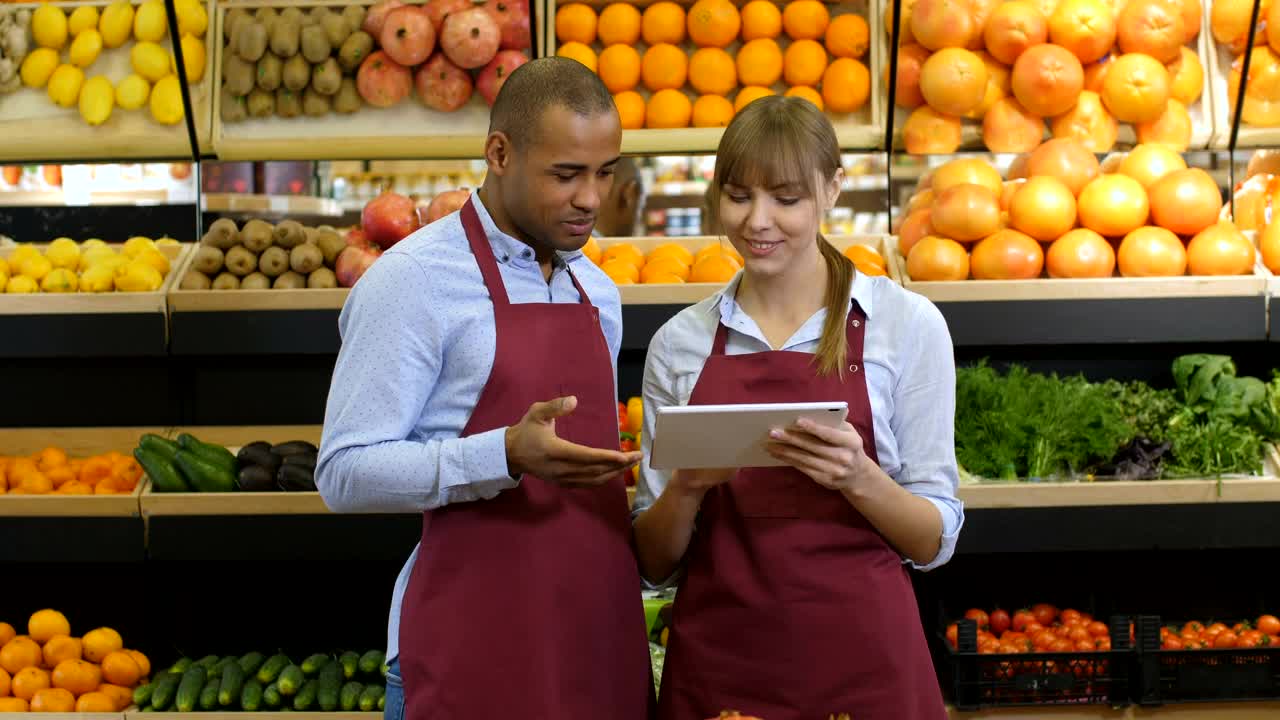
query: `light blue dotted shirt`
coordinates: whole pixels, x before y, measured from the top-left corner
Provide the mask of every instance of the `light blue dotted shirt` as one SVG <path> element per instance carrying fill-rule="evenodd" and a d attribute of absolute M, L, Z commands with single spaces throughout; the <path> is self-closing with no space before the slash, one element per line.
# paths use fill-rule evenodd
<path fill-rule="evenodd" d="M 457 211 L 402 240 L 373 264 L 352 290 L 338 320 L 342 341 L 328 398 L 316 475 L 317 486 L 328 507 L 335 512 L 411 513 L 431 510 L 448 504 L 488 499 L 517 484 L 508 474 L 504 427 L 460 439 L 492 368 L 496 337 L 491 303 Z M 580 298 L 564 265 L 569 265 L 600 314 L 600 320 L 615 368 L 621 339 L 621 305 L 615 284 L 579 252 L 561 253 L 548 283 L 529 246 L 498 230 L 476 194 L 475 207 L 491 244 L 511 303 L 577 303 Z M 389 620 L 388 659 L 397 657 L 401 603 L 419 548 L 415 548 L 396 580 Z"/>

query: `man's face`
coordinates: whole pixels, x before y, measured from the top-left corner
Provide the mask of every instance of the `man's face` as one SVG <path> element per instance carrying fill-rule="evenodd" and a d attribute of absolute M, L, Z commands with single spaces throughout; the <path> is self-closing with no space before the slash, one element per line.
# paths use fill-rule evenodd
<path fill-rule="evenodd" d="M 514 223 L 536 243 L 560 251 L 579 250 L 589 239 L 603 201 L 609 193 L 621 147 L 621 127 L 617 114 L 611 111 L 583 117 L 562 106 L 554 106 L 543 111 L 539 125 L 525 148 L 516 148 L 503 191 L 506 208 Z"/>

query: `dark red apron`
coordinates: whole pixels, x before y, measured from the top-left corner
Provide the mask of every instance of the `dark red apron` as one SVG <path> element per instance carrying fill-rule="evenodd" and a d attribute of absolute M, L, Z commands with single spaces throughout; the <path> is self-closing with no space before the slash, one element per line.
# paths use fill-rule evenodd
<path fill-rule="evenodd" d="M 943 720 L 946 715 L 909 578 L 898 554 L 840 493 L 828 490 L 793 468 L 747 468 L 705 496 L 687 557 L 686 570 L 676 598 L 660 697 L 660 720 L 705 720 L 728 708 L 769 720 L 825 720 L 832 714 L 848 713 L 856 720 Z M 876 459 L 871 410 L 862 362 L 866 317 L 854 303 L 847 323 L 848 351 L 844 377 L 818 375 L 812 354 L 784 350 L 725 356 L 727 328 L 720 324 L 710 355 L 693 390 L 689 404 L 848 401 L 850 423 L 858 429 L 869 457 Z"/>
<path fill-rule="evenodd" d="M 408 720 L 496 720 L 506 717 L 643 720 L 649 713 L 653 690 L 639 578 L 632 549 L 632 533 L 623 475 L 599 488 L 570 489 L 526 475 L 517 487 L 488 500 L 452 505 L 424 514 L 423 539 L 401 609 L 400 656 Z M 532 403 L 569 395 L 577 396 L 577 410 L 556 422 L 557 436 L 589 447 L 619 448 L 612 363 L 596 309 L 575 277 L 580 304 L 510 304 L 489 242 L 471 200 L 461 212 L 464 229 L 492 300 L 497 339 L 492 371 L 462 435 L 466 436 L 518 423 Z"/>

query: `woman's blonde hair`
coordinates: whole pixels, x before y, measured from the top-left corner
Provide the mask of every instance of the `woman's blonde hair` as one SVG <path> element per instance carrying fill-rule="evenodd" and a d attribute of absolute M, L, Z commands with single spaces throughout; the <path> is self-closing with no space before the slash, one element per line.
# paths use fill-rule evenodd
<path fill-rule="evenodd" d="M 766 96 L 747 105 L 729 124 L 719 144 L 710 195 L 711 212 L 718 222 L 722 190 L 727 185 L 771 188 L 789 186 L 818 200 L 822 195 L 822 184 L 831 181 L 841 168 L 841 156 L 834 128 L 827 116 L 808 101 L 797 97 Z M 815 360 L 821 374 L 842 373 L 848 349 L 844 321 L 849 304 L 854 268 L 851 262 L 819 233 L 817 241 L 827 269 L 826 316 Z"/>

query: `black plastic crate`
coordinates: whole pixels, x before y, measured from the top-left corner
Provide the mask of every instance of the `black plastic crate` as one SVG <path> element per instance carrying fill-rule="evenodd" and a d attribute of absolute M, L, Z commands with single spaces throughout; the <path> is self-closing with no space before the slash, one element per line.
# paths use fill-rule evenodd
<path fill-rule="evenodd" d="M 1280 700 L 1280 647 L 1188 650 L 1163 650 L 1160 634 L 1161 621 L 1159 616 L 1140 616 L 1136 622 L 1137 655 L 1139 670 L 1135 682 L 1135 699 L 1142 706 L 1205 702 Z"/>
<path fill-rule="evenodd" d="M 1112 651 L 1008 654 L 983 654 L 978 651 L 977 623 L 966 619 L 957 620 L 957 647 L 953 649 L 941 638 L 947 649 L 945 656 L 953 704 L 959 709 L 967 711 L 995 707 L 1063 705 L 1104 705 L 1119 707 L 1131 705 L 1131 680 L 1134 664 L 1129 618 L 1115 615 L 1108 624 L 1112 646 Z"/>

